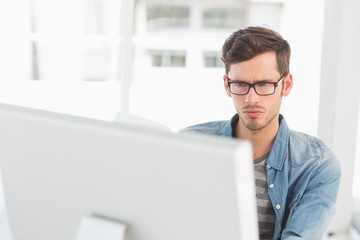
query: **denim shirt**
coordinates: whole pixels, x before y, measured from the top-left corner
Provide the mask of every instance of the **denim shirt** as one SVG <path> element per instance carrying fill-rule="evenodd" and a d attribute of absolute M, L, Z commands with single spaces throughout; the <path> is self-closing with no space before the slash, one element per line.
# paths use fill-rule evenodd
<path fill-rule="evenodd" d="M 266 163 L 267 169 L 267 175 L 268 191 L 276 216 L 274 235 L 273 240 L 279 239 L 296 240 L 294 239 L 318 240 L 323 239 L 335 213 L 336 203 L 341 173 L 340 164 L 332 152 L 326 147 L 322 141 L 312 136 L 289 129 L 284 118 L 280 114 L 280 126 Z M 229 121 L 217 121 L 200 124 L 184 128 L 181 132 L 193 132 L 204 133 L 224 137 L 234 137 L 234 127 L 239 119 L 237 114 Z"/>

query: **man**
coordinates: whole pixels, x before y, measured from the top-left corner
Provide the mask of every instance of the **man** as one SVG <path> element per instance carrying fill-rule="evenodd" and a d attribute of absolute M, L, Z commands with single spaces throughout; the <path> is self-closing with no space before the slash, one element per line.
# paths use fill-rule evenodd
<path fill-rule="evenodd" d="M 183 132 L 191 131 L 227 137 L 246 139 L 252 143 L 256 180 L 256 185 L 260 239 L 308 239 L 321 240 L 324 236 L 334 214 L 341 173 L 338 161 L 328 148 L 317 138 L 298 132 L 289 129 L 283 116 L 279 114 L 282 97 L 289 95 L 293 86 L 293 77 L 289 70 L 290 54 L 290 45 L 277 32 L 263 27 L 249 27 L 235 32 L 225 41 L 222 51 L 222 60 L 225 64 L 224 87 L 227 94 L 233 101 L 237 113 L 228 121 L 219 121 L 200 124 L 186 128 Z"/>

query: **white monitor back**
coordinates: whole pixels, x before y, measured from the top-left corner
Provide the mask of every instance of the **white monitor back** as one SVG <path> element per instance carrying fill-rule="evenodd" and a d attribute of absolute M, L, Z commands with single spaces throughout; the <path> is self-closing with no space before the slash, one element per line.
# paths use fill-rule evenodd
<path fill-rule="evenodd" d="M 0 163 L 6 203 L 13 240 L 74 240 L 82 217 L 97 214 L 125 222 L 127 227 L 126 240 L 197 240 L 201 239 L 212 240 L 224 239 L 229 240 L 258 239 L 253 171 L 250 145 L 246 142 L 186 134 L 180 134 L 123 123 L 113 123 L 0 104 Z"/>

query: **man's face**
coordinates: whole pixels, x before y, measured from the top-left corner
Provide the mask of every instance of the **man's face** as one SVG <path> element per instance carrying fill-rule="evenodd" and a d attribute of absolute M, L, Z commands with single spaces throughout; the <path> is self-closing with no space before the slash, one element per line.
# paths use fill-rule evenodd
<path fill-rule="evenodd" d="M 268 126 L 275 126 L 280 109 L 282 96 L 286 96 L 289 94 L 292 87 L 292 75 L 288 73 L 275 89 L 275 93 L 273 95 L 263 96 L 259 96 L 251 87 L 248 94 L 241 96 L 232 94 L 227 83 L 228 79 L 224 75 L 224 87 L 229 97 L 232 97 L 235 107 L 240 119 L 239 124 L 244 126 L 249 130 L 254 131 L 258 131 Z M 232 81 L 240 81 L 252 84 L 259 82 L 277 82 L 281 76 L 277 69 L 276 56 L 274 52 L 268 52 L 257 56 L 249 60 L 231 65 L 228 74 L 229 79 Z"/>

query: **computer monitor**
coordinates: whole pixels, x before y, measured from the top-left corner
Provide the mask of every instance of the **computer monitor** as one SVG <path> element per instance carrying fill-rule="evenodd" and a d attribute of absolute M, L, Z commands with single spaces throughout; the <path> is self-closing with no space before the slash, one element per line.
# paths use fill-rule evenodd
<path fill-rule="evenodd" d="M 109 122 L 8 105 L 0 103 L 0 165 L 7 212 L 12 234 L 13 240 L 74 240 L 82 218 L 93 214 L 97 214 L 124 222 L 127 228 L 125 240 L 217 240 L 222 239 L 231 240 L 258 239 L 255 192 L 250 144 L 244 141 L 230 140 L 192 134 L 179 134 L 132 124 Z"/>

